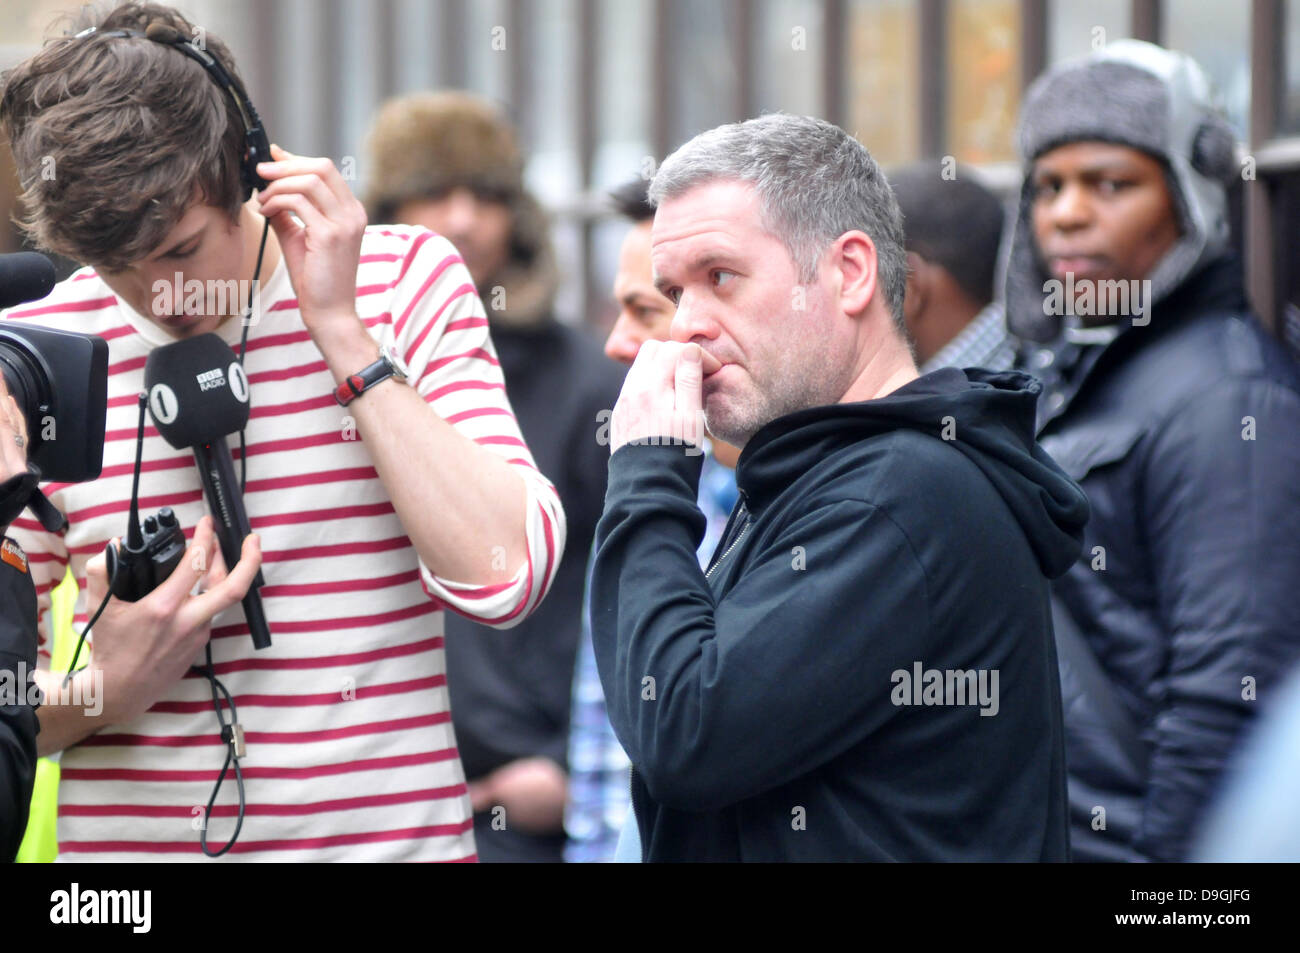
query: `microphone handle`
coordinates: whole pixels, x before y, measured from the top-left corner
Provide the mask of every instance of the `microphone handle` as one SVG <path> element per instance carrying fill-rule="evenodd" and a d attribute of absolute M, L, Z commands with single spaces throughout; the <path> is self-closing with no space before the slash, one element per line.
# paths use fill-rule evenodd
<path fill-rule="evenodd" d="M 243 540 L 252 531 L 242 502 L 230 452 L 223 437 L 215 441 L 194 445 L 193 450 L 227 570 L 233 568 L 239 559 Z M 258 590 L 265 583 L 260 568 L 242 602 L 255 649 L 268 648 L 271 644 L 271 637 Z"/>
<path fill-rule="evenodd" d="M 243 608 L 255 649 L 262 649 L 271 647 L 271 638 L 260 595 L 256 587 L 261 585 L 259 569 L 259 579 L 248 591 L 242 602 Z"/>

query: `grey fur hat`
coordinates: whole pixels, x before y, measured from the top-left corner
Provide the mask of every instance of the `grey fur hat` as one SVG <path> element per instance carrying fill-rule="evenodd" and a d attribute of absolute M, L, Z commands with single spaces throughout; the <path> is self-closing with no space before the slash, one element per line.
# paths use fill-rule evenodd
<path fill-rule="evenodd" d="M 1020 117 L 1018 145 L 1025 171 L 1007 259 L 1006 304 L 1009 329 L 1021 338 L 1050 342 L 1062 332 L 1062 317 L 1045 314 L 1044 272 L 1036 254 L 1030 216 L 1033 160 L 1047 151 L 1073 141 L 1103 141 L 1137 148 L 1163 161 L 1179 219 L 1181 237 L 1151 272 L 1151 304 L 1160 301 L 1203 265 L 1223 254 L 1228 242 L 1226 184 L 1236 172 L 1234 135 L 1216 106 L 1208 79 L 1194 60 L 1184 54 L 1141 41 L 1122 39 L 1083 59 L 1068 62 L 1036 79 L 1027 92 Z"/>

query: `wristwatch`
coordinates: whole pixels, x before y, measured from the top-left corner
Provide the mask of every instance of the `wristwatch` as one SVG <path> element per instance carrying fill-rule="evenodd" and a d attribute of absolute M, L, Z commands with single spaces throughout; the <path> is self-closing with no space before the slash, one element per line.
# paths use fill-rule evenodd
<path fill-rule="evenodd" d="M 337 388 L 333 395 L 340 406 L 346 406 L 366 391 L 391 377 L 403 382 L 410 376 L 407 367 L 392 349 L 384 345 L 381 349 L 379 359 L 359 372 L 348 376 Z"/>

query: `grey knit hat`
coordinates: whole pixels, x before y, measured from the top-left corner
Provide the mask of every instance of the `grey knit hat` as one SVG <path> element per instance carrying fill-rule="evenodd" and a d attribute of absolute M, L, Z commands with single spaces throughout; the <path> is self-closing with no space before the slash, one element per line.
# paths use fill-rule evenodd
<path fill-rule="evenodd" d="M 1152 304 L 1161 300 L 1203 265 L 1223 254 L 1228 242 L 1226 184 L 1236 172 L 1234 135 L 1216 106 L 1208 79 L 1191 57 L 1137 40 L 1120 40 L 1083 59 L 1068 62 L 1036 79 L 1027 92 L 1021 114 L 1018 145 L 1025 172 L 1007 262 L 1006 303 L 1009 328 L 1019 337 L 1046 342 L 1061 334 L 1062 317 L 1045 314 L 1043 285 L 1047 278 L 1036 255 L 1030 215 L 1032 198 L 1032 163 L 1037 157 L 1058 146 L 1079 141 L 1102 141 L 1133 147 L 1164 161 L 1182 236 L 1150 273 Z"/>

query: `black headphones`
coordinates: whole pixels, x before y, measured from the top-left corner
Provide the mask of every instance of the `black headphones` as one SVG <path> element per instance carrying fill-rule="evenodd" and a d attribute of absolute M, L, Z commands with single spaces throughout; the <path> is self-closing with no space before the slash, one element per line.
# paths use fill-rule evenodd
<path fill-rule="evenodd" d="M 141 38 L 169 46 L 199 63 L 213 79 L 234 101 L 243 123 L 246 147 L 241 161 L 240 176 L 244 190 L 243 201 L 248 201 L 254 189 L 265 189 L 270 184 L 255 171 L 258 163 L 271 160 L 270 145 L 260 119 L 245 90 L 217 59 L 203 49 L 186 40 L 178 30 L 166 24 L 155 22 L 150 24 L 145 32 L 127 29 L 116 29 L 99 34 L 94 26 L 75 35 L 77 39 L 94 36 Z"/>

